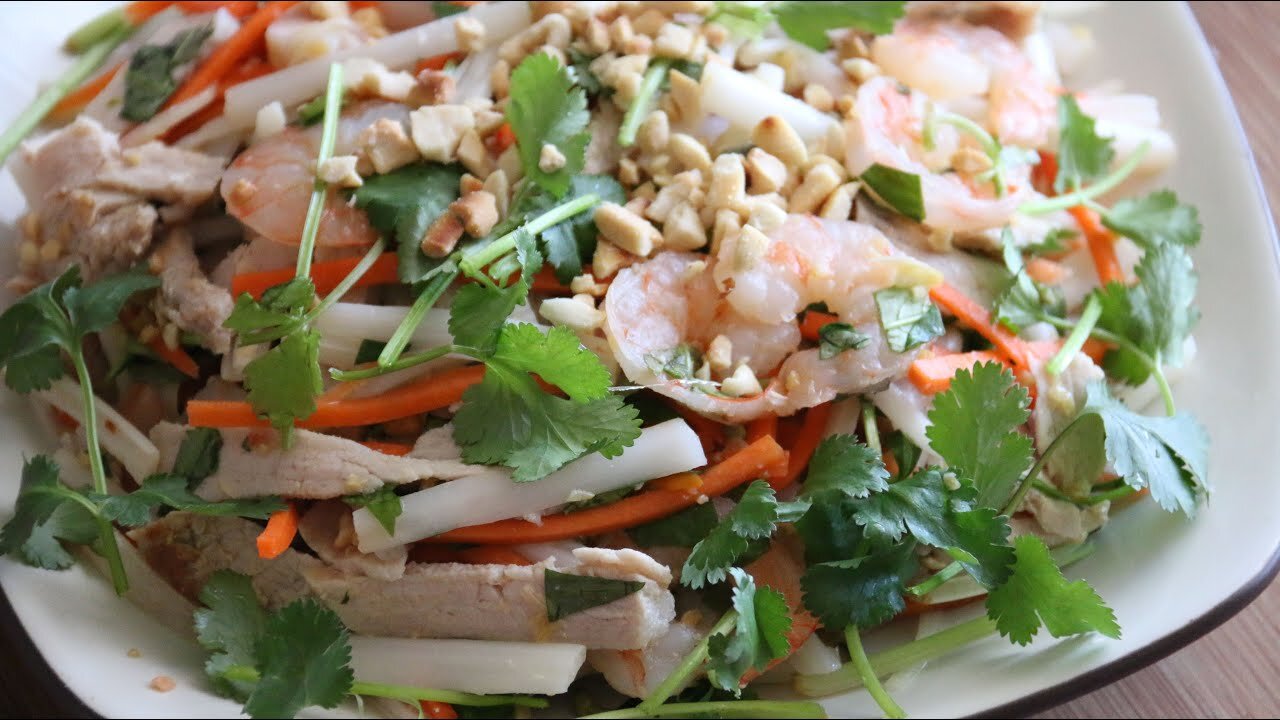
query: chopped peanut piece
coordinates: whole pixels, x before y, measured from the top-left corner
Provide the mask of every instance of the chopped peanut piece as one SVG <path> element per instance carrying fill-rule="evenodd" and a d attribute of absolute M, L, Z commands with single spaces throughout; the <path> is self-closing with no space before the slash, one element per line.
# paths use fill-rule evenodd
<path fill-rule="evenodd" d="M 252 142 L 256 143 L 282 132 L 285 128 L 287 123 L 284 111 L 280 101 L 274 101 L 259 109 L 256 115 Z"/>
<path fill-rule="evenodd" d="M 814 83 L 810 83 L 804 87 L 803 94 L 803 98 L 807 104 L 822 112 L 831 112 L 835 107 L 835 102 L 833 97 L 829 90 L 825 87 Z"/>
<path fill-rule="evenodd" d="M 737 210 L 744 206 L 746 191 L 746 181 L 742 155 L 734 153 L 726 153 L 717 157 L 711 171 L 710 182 L 705 205 L 711 208 L 729 208 Z"/>
<path fill-rule="evenodd" d="M 451 212 L 445 212 L 428 228 L 421 241 L 420 246 L 424 254 L 433 258 L 443 258 L 450 254 L 463 234 L 465 229 L 460 219 Z"/>
<path fill-rule="evenodd" d="M 484 179 L 483 189 L 495 197 L 496 206 L 499 216 L 504 218 L 507 214 L 510 197 L 510 184 L 504 171 L 496 170 Z"/>
<path fill-rule="evenodd" d="M 826 163 L 821 163 L 816 165 L 805 174 L 803 181 L 790 198 L 790 212 L 803 214 L 811 213 L 819 207 L 824 201 L 842 182 L 841 176 Z"/>
<path fill-rule="evenodd" d="M 732 375 L 724 380 L 721 385 L 721 391 L 731 397 L 743 397 L 755 395 L 761 393 L 763 389 L 752 370 L 745 364 L 740 364 Z"/>
<path fill-rule="evenodd" d="M 424 159 L 439 162 L 452 162 L 456 157 L 457 149 L 463 135 L 474 127 L 474 114 L 471 109 L 460 105 L 438 105 L 419 108 L 410 114 L 413 141 Z"/>
<path fill-rule="evenodd" d="M 790 168 L 798 169 L 804 166 L 808 158 L 808 152 L 804 143 L 794 129 L 783 119 L 777 116 L 769 116 L 762 120 L 753 130 L 752 139 L 754 144 L 781 160 Z"/>
<path fill-rule="evenodd" d="M 639 128 L 637 138 L 639 145 L 645 152 L 658 153 L 666 149 L 670 139 L 670 126 L 667 114 L 661 110 L 655 110 L 649 114 Z"/>
<path fill-rule="evenodd" d="M 751 148 L 746 157 L 746 167 L 750 180 L 751 193 L 756 194 L 769 193 L 778 191 L 786 184 L 788 173 L 786 165 L 779 159 L 760 148 Z"/>
<path fill-rule="evenodd" d="M 596 224 L 601 234 L 608 240 L 624 250 L 642 257 L 647 257 L 661 241 L 661 236 L 655 228 L 641 216 L 630 210 L 614 203 L 602 203 L 596 210 L 594 216 Z"/>
<path fill-rule="evenodd" d="M 707 234 L 699 213 L 690 203 L 685 202 L 678 205 L 668 214 L 663 227 L 663 236 L 664 246 L 674 250 L 694 250 L 705 246 L 707 242 Z"/>
<path fill-rule="evenodd" d="M 607 279 L 611 277 L 620 269 L 633 263 L 637 258 L 628 254 L 604 238 L 598 240 L 593 256 L 592 263 L 593 274 L 602 279 Z"/>
<path fill-rule="evenodd" d="M 697 120 L 702 116 L 700 83 L 681 72 L 673 69 L 668 74 L 668 79 L 670 83 L 670 91 L 667 95 L 675 112 L 667 111 L 673 120 L 689 123 Z"/>
<path fill-rule="evenodd" d="M 567 159 L 557 146 L 551 143 L 544 143 L 541 148 L 538 165 L 539 169 L 545 173 L 553 173 L 565 167 Z"/>
<path fill-rule="evenodd" d="M 821 207 L 818 214 L 825 219 L 844 220 L 850 219 L 853 209 L 853 201 L 860 188 L 860 184 L 855 182 L 842 185 L 828 197 Z"/>
<path fill-rule="evenodd" d="M 461 138 L 457 151 L 457 158 L 467 170 L 480 177 L 485 177 L 493 170 L 493 163 L 483 142 L 478 132 L 473 129 L 467 131 Z"/>
<path fill-rule="evenodd" d="M 695 169 L 704 171 L 710 171 L 712 167 L 712 160 L 709 151 L 703 144 L 691 135 L 684 133 L 677 133 L 670 136 L 668 149 L 672 156 L 686 169 Z"/>
<path fill-rule="evenodd" d="M 683 59 L 690 59 L 695 46 L 695 35 L 688 27 L 672 22 L 665 22 L 658 32 L 654 44 L 654 52 L 656 56 Z"/>
<path fill-rule="evenodd" d="M 710 250 L 711 254 L 718 254 L 721 245 L 727 237 L 736 236 L 740 231 L 742 226 L 740 217 L 736 211 L 728 209 L 722 209 L 715 212 L 712 230 L 712 242 Z"/>
<path fill-rule="evenodd" d="M 441 105 L 450 103 L 456 91 L 456 82 L 451 74 L 440 70 L 424 69 L 417 76 L 418 91 L 415 95 L 415 99 L 426 105 Z"/>
<path fill-rule="evenodd" d="M 408 137 L 401 123 L 390 118 L 380 118 L 361 132 L 357 139 L 356 143 L 362 155 L 369 160 L 376 174 L 385 174 L 416 161 L 419 156 L 418 149 Z"/>
<path fill-rule="evenodd" d="M 554 325 L 568 327 L 579 332 L 591 332 L 601 327 L 605 318 L 604 313 L 596 309 L 593 298 L 588 295 L 578 295 L 573 298 L 550 298 L 543 301 L 539 309 L 539 314 Z M 586 303 L 578 299 L 585 298 Z"/>
<path fill-rule="evenodd" d="M 484 25 L 474 18 L 465 14 L 455 20 L 454 27 L 455 37 L 460 50 L 468 53 L 477 52 L 484 49 L 486 32 Z"/>
<path fill-rule="evenodd" d="M 498 221 L 498 214 L 495 196 L 482 190 L 468 192 L 449 206 L 449 211 L 457 216 L 462 222 L 466 233 L 474 237 L 482 237 L 489 234 Z"/>
<path fill-rule="evenodd" d="M 333 156 L 321 163 L 317 169 L 317 177 L 324 182 L 335 186 L 349 188 L 363 186 L 363 181 L 356 169 L 357 159 L 355 155 Z"/>
<path fill-rule="evenodd" d="M 760 230 L 750 225 L 742 227 L 737 239 L 734 255 L 734 267 L 740 271 L 748 271 L 756 267 L 763 259 L 768 250 L 770 241 Z"/>
<path fill-rule="evenodd" d="M 856 83 L 861 84 L 881 74 L 879 66 L 864 57 L 855 57 L 846 59 L 841 62 L 841 67 L 849 78 Z"/>
<path fill-rule="evenodd" d="M 718 335 L 709 343 L 706 354 L 706 358 L 710 365 L 712 370 L 721 373 L 729 369 L 732 365 L 732 341 L 726 335 Z"/>

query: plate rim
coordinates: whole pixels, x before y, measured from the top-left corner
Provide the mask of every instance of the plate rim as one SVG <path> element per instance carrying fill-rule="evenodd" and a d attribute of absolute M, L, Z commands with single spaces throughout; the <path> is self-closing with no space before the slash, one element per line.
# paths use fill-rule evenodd
<path fill-rule="evenodd" d="M 1158 638 L 1107 663 L 1021 697 L 967 716 L 974 718 L 1003 717 L 1023 717 L 1048 710 L 1110 685 L 1176 653 L 1215 630 L 1253 603 L 1280 574 L 1280 542 L 1279 538 L 1260 569 L 1221 601 L 1199 615 L 1170 630 Z M 15 657 L 25 667 L 37 671 L 44 690 L 63 717 L 98 718 L 104 717 L 72 690 L 43 654 L 10 602 L 4 583 L 0 583 L 0 625 Z M 1241 143 L 1254 191 L 1260 201 L 1264 239 L 1270 245 L 1274 272 L 1280 277 L 1280 242 L 1270 198 L 1262 181 L 1254 151 L 1243 125 L 1238 108 L 1217 59 L 1198 19 L 1187 3 L 1179 3 L 1182 20 L 1189 24 L 1201 54 L 1211 60 L 1212 80 L 1220 97 L 1225 99 L 1228 119 Z"/>

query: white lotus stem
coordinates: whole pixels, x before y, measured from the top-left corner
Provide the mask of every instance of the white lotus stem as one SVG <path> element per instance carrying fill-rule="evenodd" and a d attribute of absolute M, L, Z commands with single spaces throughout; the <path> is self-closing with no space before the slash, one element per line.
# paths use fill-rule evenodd
<path fill-rule="evenodd" d="M 98 433 L 103 449 L 122 463 L 127 471 L 138 481 L 156 472 L 160 455 L 159 451 L 149 439 L 107 403 L 95 396 L 94 401 L 96 405 Z M 81 404 L 81 389 L 78 383 L 66 377 L 54 381 L 48 390 L 38 391 L 34 394 L 83 425 L 84 413 Z"/>
<path fill-rule="evenodd" d="M 483 694 L 524 694 L 557 695 L 567 691 L 585 660 L 587 650 L 582 645 L 562 643 L 537 643 L 444 639 L 411 639 L 352 635 L 351 640 L 351 668 L 359 681 Z"/>
<path fill-rule="evenodd" d="M 781 117 L 808 143 L 823 139 L 838 124 L 834 118 L 817 110 L 799 99 L 770 89 L 756 79 L 721 63 L 710 63 L 704 68 L 701 81 L 703 111 L 723 117 L 735 126 L 748 129 L 753 128 L 767 116 L 774 115 Z"/>

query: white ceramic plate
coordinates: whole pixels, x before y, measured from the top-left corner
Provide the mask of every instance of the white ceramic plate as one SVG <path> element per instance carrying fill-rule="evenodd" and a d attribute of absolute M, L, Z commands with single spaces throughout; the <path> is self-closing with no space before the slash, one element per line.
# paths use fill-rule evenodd
<path fill-rule="evenodd" d="M 1197 364 L 1177 389 L 1180 406 L 1196 413 L 1212 434 L 1211 476 L 1216 488 L 1209 504 L 1193 522 L 1169 515 L 1147 502 L 1125 512 L 1096 536 L 1097 552 L 1070 572 L 1088 578 L 1116 612 L 1125 632 L 1121 641 L 1089 636 L 1062 642 L 1043 640 L 1023 650 L 992 638 L 927 667 L 914 681 L 894 691 L 911 716 L 1026 715 L 1110 682 L 1181 647 L 1220 624 L 1254 598 L 1276 572 L 1280 558 L 1280 483 L 1274 482 L 1274 468 L 1280 467 L 1280 373 L 1271 371 L 1269 360 L 1280 356 L 1280 307 L 1275 232 L 1240 123 L 1209 49 L 1186 5 L 1169 3 L 1116 3 L 1091 10 L 1079 18 L 1094 28 L 1100 45 L 1099 76 L 1120 77 L 1130 89 L 1155 95 L 1182 154 L 1166 183 L 1201 210 L 1205 238 L 1194 259 L 1201 277 Z M 114 596 L 106 582 L 79 567 L 60 573 L 31 569 L 0 559 L 0 583 L 16 617 L 50 667 L 88 708 L 107 717 L 233 717 L 239 707 L 204 690 L 201 653 Z M 68 31 L 101 9 L 100 3 L 3 3 L 0 24 L 7 31 L 0 47 L 0 125 L 5 125 L 61 63 L 55 51 Z M 22 457 L 48 445 L 22 398 L 0 390 L 0 518 L 10 514 Z M 11 233 L 23 203 L 7 173 L 0 175 L 1 276 L 10 276 L 13 260 Z M 879 716 L 865 693 L 853 693 L 827 702 L 834 716 Z M 178 689 L 164 695 L 146 689 L 151 677 L 163 673 L 178 679 Z M 141 658 L 127 658 L 129 648 L 141 649 Z"/>

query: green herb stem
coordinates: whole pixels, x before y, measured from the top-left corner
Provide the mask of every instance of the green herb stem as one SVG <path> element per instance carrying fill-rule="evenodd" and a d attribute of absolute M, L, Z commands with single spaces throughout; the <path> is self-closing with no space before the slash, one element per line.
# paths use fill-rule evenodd
<path fill-rule="evenodd" d="M 309 277 L 319 228 L 328 194 L 328 185 L 318 177 L 314 181 L 313 189 L 303 227 L 297 262 L 296 276 L 301 277 Z M 336 141 L 343 85 L 343 71 L 341 63 L 331 63 L 326 91 L 326 104 L 321 139 L 316 164 L 317 172 L 322 164 L 333 156 Z"/>
<path fill-rule="evenodd" d="M 1018 208 L 1018 212 L 1027 215 L 1040 215 L 1067 209 L 1087 202 L 1103 195 L 1116 187 L 1128 177 L 1135 170 L 1150 148 L 1150 142 L 1144 142 L 1131 156 L 1128 160 L 1114 171 L 1086 188 L 1082 188 L 1056 197 L 1026 203 Z"/>
<path fill-rule="evenodd" d="M 639 128 L 648 113 L 652 98 L 657 92 L 673 63 L 670 59 L 656 59 L 649 64 L 637 94 L 625 114 L 619 130 L 618 141 L 621 147 L 630 147 L 635 143 Z"/>
<path fill-rule="evenodd" d="M 899 719 L 906 717 L 906 713 L 896 702 L 883 687 L 865 652 L 860 637 L 859 629 L 855 626 L 849 626 L 845 631 L 846 643 L 850 652 L 851 663 L 868 691 L 884 713 L 888 718 Z"/>
<path fill-rule="evenodd" d="M 450 262 L 439 268 L 440 272 L 424 281 L 422 289 L 404 318 L 398 326 L 380 353 L 376 363 L 381 369 L 394 366 L 412 339 L 415 332 L 430 310 L 458 276 L 456 263 Z"/>
<path fill-rule="evenodd" d="M 472 707 L 490 707 L 508 705 L 541 709 L 548 706 L 547 699 L 523 695 L 485 695 L 445 690 L 426 689 L 406 686 L 358 681 L 353 682 L 348 691 L 349 695 L 379 697 L 409 702 L 418 701 L 432 701 Z M 246 665 L 232 665 L 219 672 L 220 676 L 228 680 L 244 683 L 258 683 L 261 679 L 261 674 L 256 668 Z"/>
<path fill-rule="evenodd" d="M 737 701 L 714 701 L 663 705 L 647 710 L 637 707 L 582 716 L 582 720 L 623 720 L 635 718 L 697 717 L 736 718 L 780 718 L 795 719 L 828 717 L 822 706 L 816 702 L 796 701 L 741 700 Z"/>
<path fill-rule="evenodd" d="M 1010 516 L 1019 508 L 1047 461 L 1064 440 L 1085 416 L 1080 414 L 1057 435 L 1024 476 L 1008 502 L 1001 511 L 1001 515 Z"/>
<path fill-rule="evenodd" d="M 408 368 L 438 359 L 452 353 L 465 353 L 474 357 L 480 355 L 479 351 L 461 346 L 453 345 L 445 345 L 422 352 L 400 358 L 390 365 L 382 366 L 375 365 L 371 367 L 346 371 L 335 368 L 330 368 L 330 376 L 335 380 L 341 382 L 348 382 L 356 380 L 368 379 Z"/>
<path fill-rule="evenodd" d="M 475 249 L 462 257 L 459 263 L 461 270 L 470 277 L 479 278 L 483 268 L 516 248 L 516 235 L 522 230 L 536 236 L 556 225 L 594 207 L 601 200 L 598 195 L 590 193 L 561 204 L 543 213 L 523 226 L 507 233 L 490 243 Z"/>
<path fill-rule="evenodd" d="M 861 410 L 863 427 L 866 444 L 879 455 L 882 451 L 882 446 L 878 428 L 876 408 L 872 402 L 868 399 L 864 399 Z"/>
<path fill-rule="evenodd" d="M 1044 482 L 1038 480 L 1033 483 L 1033 488 L 1054 499 L 1071 503 L 1080 506 L 1093 506 L 1103 502 L 1117 500 L 1132 495 L 1137 492 L 1133 486 L 1125 485 L 1105 491 L 1092 493 L 1084 497 L 1072 497 L 1062 492 L 1055 487 Z"/>
<path fill-rule="evenodd" d="M 109 54 L 131 34 L 134 28 L 126 25 L 118 27 L 99 42 L 95 44 L 76 61 L 26 108 L 19 114 L 12 124 L 0 137 L 0 165 L 4 164 L 11 153 L 39 124 L 60 100 L 86 80 L 103 62 Z"/>
<path fill-rule="evenodd" d="M 736 611 L 730 609 L 721 618 L 682 661 L 635 710 L 653 712 L 680 689 L 706 661 L 709 655 L 709 641 L 712 636 L 728 632 L 737 621 L 738 615 Z M 636 715 L 635 717 L 655 716 L 657 715 Z"/>
<path fill-rule="evenodd" d="M 917 597 L 922 597 L 932 592 L 948 581 L 961 574 L 963 567 L 959 562 L 952 562 L 940 571 L 918 584 L 908 588 L 907 591 L 911 594 Z"/>
<path fill-rule="evenodd" d="M 384 252 L 386 245 L 385 238 L 379 237 L 359 262 L 335 288 L 324 297 L 304 318 L 302 324 L 307 326 L 326 310 L 336 303 L 351 290 L 360 279 L 372 266 Z"/>
<path fill-rule="evenodd" d="M 1046 372 L 1051 376 L 1060 376 L 1080 351 L 1096 326 L 1101 316 L 1101 304 L 1096 295 L 1090 295 L 1085 305 L 1079 320 L 1057 354 L 1045 366 Z"/>
<path fill-rule="evenodd" d="M 957 649 L 995 633 L 996 625 L 994 621 L 984 616 L 867 657 L 867 663 L 874 677 L 881 678 L 906 670 L 922 663 L 945 655 Z M 819 675 L 798 675 L 793 685 L 797 692 L 806 697 L 822 697 L 858 688 L 863 686 L 863 676 L 852 661 L 834 671 Z"/>
<path fill-rule="evenodd" d="M 72 359 L 81 389 L 84 408 L 84 427 L 94 491 L 105 496 L 108 490 L 105 471 L 98 434 L 97 423 L 96 401 L 88 369 L 81 349 L 77 347 L 76 351 L 71 353 Z M 118 595 L 123 595 L 129 587 L 112 524 L 94 512 L 99 531 L 101 552 L 108 564 L 114 589 Z"/>
<path fill-rule="evenodd" d="M 1176 414 L 1176 408 L 1171 388 L 1165 375 L 1159 358 L 1153 357 L 1145 352 L 1130 340 L 1101 328 L 1094 327 L 1090 332 L 1090 336 L 1103 342 L 1115 345 L 1131 354 L 1142 363 L 1151 374 L 1161 394 L 1167 415 L 1172 416 Z M 1069 321 L 1051 316 L 1043 318 L 1051 324 L 1061 329 L 1073 329 L 1073 324 Z"/>
<path fill-rule="evenodd" d="M 133 28 L 123 6 L 104 13 L 90 20 L 70 34 L 64 42 L 64 47 L 69 53 L 80 54 L 90 49 L 94 45 L 121 30 L 129 30 Z"/>

